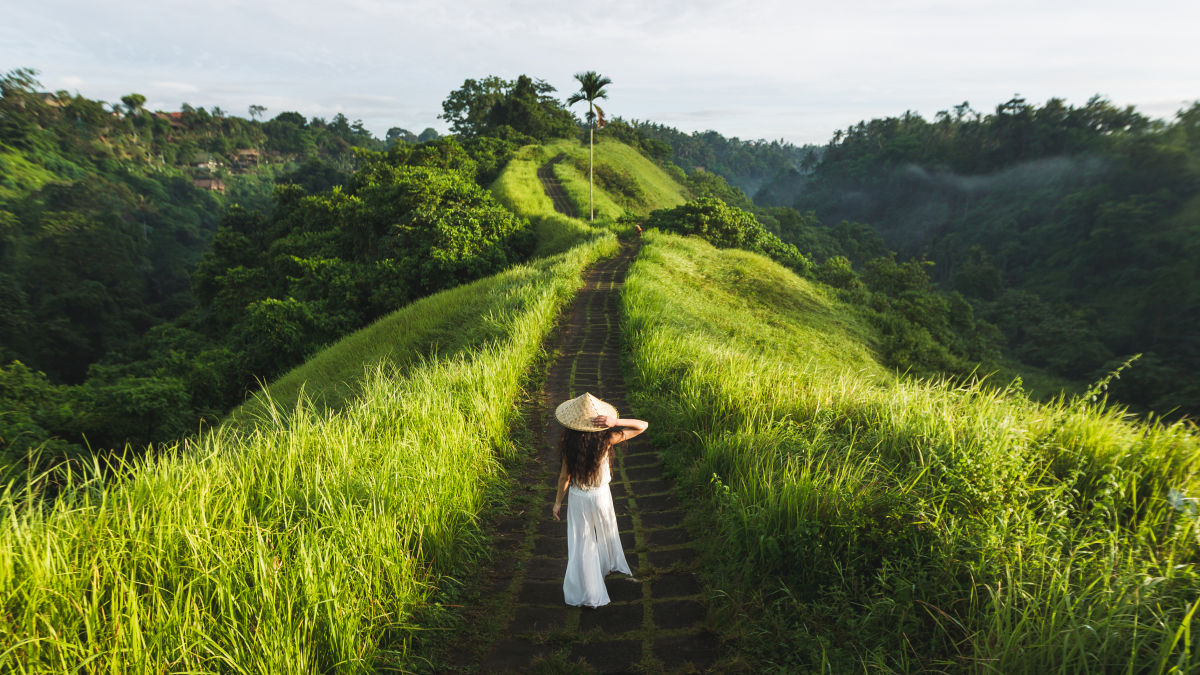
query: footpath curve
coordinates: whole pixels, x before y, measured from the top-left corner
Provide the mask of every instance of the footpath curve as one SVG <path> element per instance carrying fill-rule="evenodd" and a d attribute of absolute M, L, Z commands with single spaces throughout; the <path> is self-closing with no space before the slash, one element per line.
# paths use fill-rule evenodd
<path fill-rule="evenodd" d="M 553 170 L 554 165 L 566 158 L 565 153 L 560 153 L 537 169 L 537 175 L 548 198 L 550 198 L 556 211 L 561 214 L 573 218 L 578 217 L 573 204 L 567 196 L 559 180 Z"/>
<path fill-rule="evenodd" d="M 539 432 L 533 440 L 538 458 L 526 467 L 520 488 L 526 508 L 517 515 L 493 524 L 499 553 L 484 578 L 480 610 L 495 613 L 487 618 L 494 638 L 488 645 L 463 645 L 455 666 L 467 672 L 556 672 L 566 668 L 584 672 L 704 672 L 720 657 L 720 638 L 709 629 L 706 599 L 693 572 L 697 553 L 682 523 L 683 515 L 658 455 L 640 437 L 616 447 L 612 489 L 621 537 L 634 577 L 609 575 L 607 584 L 612 604 L 596 609 L 565 606 L 562 588 L 566 565 L 566 522 L 551 518 L 559 460 L 556 448 L 560 427 L 551 412 L 556 403 L 588 391 L 612 403 L 622 415 L 630 415 L 621 365 L 619 296 L 625 273 L 636 250 L 627 244 L 615 258 L 599 262 L 586 272 L 586 283 L 565 314 L 539 404 Z"/>

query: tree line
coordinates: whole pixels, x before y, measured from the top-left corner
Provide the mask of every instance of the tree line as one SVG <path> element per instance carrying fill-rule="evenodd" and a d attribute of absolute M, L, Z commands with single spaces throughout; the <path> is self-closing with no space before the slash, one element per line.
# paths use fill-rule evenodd
<path fill-rule="evenodd" d="M 149 113 L 140 94 L 111 105 L 64 93 L 43 94 L 31 71 L 19 70 L 0 81 L 0 160 L 6 168 L 0 202 L 0 405 L 0 466 L 12 472 L 115 453 L 143 452 L 147 444 L 179 438 L 215 421 L 259 386 L 298 364 L 325 345 L 420 296 L 485 276 L 528 257 L 534 244 L 528 222 L 503 208 L 485 190 L 520 144 L 577 134 L 581 127 L 544 82 L 532 78 L 468 80 L 442 106 L 456 136 L 443 138 L 430 128 L 417 137 L 396 126 L 382 142 L 340 114 L 328 122 L 288 111 L 261 122 L 265 108 L 252 105 L 249 120 L 186 105 L 178 114 Z M 269 155 L 269 161 L 245 171 L 219 171 L 228 188 L 224 194 L 195 187 L 195 158 L 231 161 L 243 147 Z"/>
<path fill-rule="evenodd" d="M 868 227 L 899 253 L 928 260 L 932 279 L 967 298 L 977 316 L 998 327 L 1006 358 L 1078 386 L 1095 381 L 1136 355 L 1142 355 L 1110 385 L 1112 396 L 1141 410 L 1194 415 L 1200 411 L 1200 384 L 1193 374 L 1200 365 L 1194 334 L 1200 326 L 1200 254 L 1195 245 L 1200 231 L 1200 103 L 1183 110 L 1171 121 L 1151 120 L 1131 107 L 1117 107 L 1098 96 L 1077 107 L 1055 98 L 1038 107 L 1016 96 L 985 115 L 962 103 L 928 121 L 915 114 L 865 121 L 837 133 L 811 174 L 782 176 L 755 195 L 759 204 L 789 207 L 812 216 L 827 233 Z M 781 236 L 798 244 L 812 233 L 795 231 Z M 857 269 L 866 261 L 851 255 Z"/>

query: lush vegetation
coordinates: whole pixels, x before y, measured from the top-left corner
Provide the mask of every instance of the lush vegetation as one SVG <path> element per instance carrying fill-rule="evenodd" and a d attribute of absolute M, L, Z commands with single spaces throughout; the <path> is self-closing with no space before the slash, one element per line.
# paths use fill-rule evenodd
<path fill-rule="evenodd" d="M 64 92 L 42 93 L 32 70 L 17 70 L 0 77 L 0 409 L 0 464 L 21 468 L 27 450 L 41 446 L 43 458 L 82 455 L 85 444 L 99 450 L 175 437 L 196 430 L 201 416 L 209 417 L 241 399 L 241 386 L 254 377 L 229 366 L 239 357 L 234 342 L 211 344 L 195 332 L 197 306 L 192 290 L 194 269 L 209 248 L 229 205 L 241 205 L 232 222 L 247 223 L 251 213 L 273 209 L 276 184 L 294 184 L 317 194 L 345 181 L 356 163 L 355 147 L 384 147 L 360 126 L 339 115 L 329 122 L 285 112 L 266 122 L 257 121 L 266 109 L 253 105 L 250 120 L 183 104 L 181 112 L 153 112 L 144 108 L 145 97 L 132 93 L 113 105 Z"/>
<path fill-rule="evenodd" d="M 695 497 L 696 524 L 710 533 L 709 580 L 727 600 L 724 612 L 756 669 L 794 671 L 1187 672 L 1195 668 L 1193 623 L 1200 583 L 1194 563 L 1200 550 L 1200 521 L 1191 496 L 1199 490 L 1200 444 L 1194 425 L 1131 421 L 1120 408 L 1104 406 L 1103 395 L 1035 404 L 1016 385 L 1004 387 L 899 378 L 876 360 L 882 338 L 829 288 L 794 275 L 763 257 L 736 250 L 718 250 L 696 239 L 651 233 L 627 280 L 624 294 L 634 405 L 655 422 L 650 431 Z"/>
<path fill-rule="evenodd" d="M 978 316 L 999 327 L 1009 358 L 1081 384 L 1093 380 L 1138 353 L 1143 356 L 1113 384 L 1113 395 L 1143 410 L 1200 412 L 1200 357 L 1194 336 L 1200 328 L 1200 291 L 1196 242 L 1200 239 L 1200 103 L 1180 113 L 1172 123 L 1151 121 L 1131 108 L 1117 108 L 1098 97 L 1077 108 L 1055 98 L 1038 107 L 1016 97 L 985 116 L 963 104 L 929 122 L 914 114 L 862 122 L 836 135 L 811 176 L 795 175 L 759 192 L 758 201 L 793 207 L 828 226 L 845 221 L 869 224 L 901 255 L 921 255 L 934 262 L 931 278 L 969 298 Z M 784 228 L 780 237 L 808 250 Z"/>
<path fill-rule="evenodd" d="M 0 645 L 0 671 L 67 672 L 82 666 L 117 671 L 268 672 L 361 672 L 382 668 L 409 670 L 417 664 L 410 646 L 452 597 L 444 579 L 480 554 L 486 538 L 476 520 L 503 477 L 502 463 L 514 453 L 510 432 L 524 381 L 564 303 L 574 295 L 586 264 L 615 250 L 615 238 L 605 234 L 562 254 L 417 301 L 320 355 L 294 376 L 307 377 L 328 404 L 336 379 L 357 379 L 353 393 L 337 392 L 337 411 L 311 406 L 286 379 L 262 401 L 231 424 L 127 466 L 128 480 L 112 482 L 92 473 L 56 482 L 63 487 L 52 505 L 38 506 L 39 480 L 0 496 Z M 453 334 L 453 350 L 441 338 Z"/>
<path fill-rule="evenodd" d="M 513 82 L 492 75 L 481 80 L 467 79 L 460 88 L 450 93 L 443 103 L 442 118 L 449 122 L 454 133 L 465 138 L 487 136 L 515 141 L 542 141 L 575 135 L 577 120 L 557 99 L 550 95 L 556 89 L 544 81 L 521 75 Z"/>
<path fill-rule="evenodd" d="M 613 119 L 595 134 L 595 208 L 601 230 L 555 212 L 535 173 L 549 161 L 578 213 L 587 213 L 589 167 L 580 124 L 539 79 L 469 79 L 442 104 L 456 137 L 392 129 L 383 143 L 341 117 L 327 123 L 286 112 L 265 123 L 187 107 L 178 115 L 147 112 L 135 93 L 118 107 L 38 90 L 29 73 L 12 72 L 0 94 L 0 335 L 0 459 L 13 479 L 0 495 L 0 670 L 360 671 L 416 668 L 421 643 L 486 545 L 476 519 L 499 494 L 523 388 L 548 332 L 588 264 L 616 249 L 612 231 L 648 230 L 623 294 L 632 396 L 696 506 L 694 522 L 707 536 L 707 572 L 730 630 L 756 670 L 1194 671 L 1192 616 L 1199 605 L 1198 433 L 1190 423 L 1133 418 L 1105 401 L 1109 387 L 1127 400 L 1184 405 L 1195 270 L 1197 107 L 1166 126 L 1095 100 L 1084 108 L 1011 102 L 987 117 L 961 107 L 929 124 L 914 116 L 862 124 L 837 137 L 823 159 L 785 144 L 747 143 Z M 1083 395 L 1036 402 L 1021 380 L 980 377 L 1008 362 L 1005 355 L 1058 375 L 1098 382 Z M 775 176 L 754 205 L 741 191 Z M 226 193 L 199 189 L 200 179 L 223 178 Z"/>
<path fill-rule="evenodd" d="M 881 361 L 894 369 L 920 375 L 946 374 L 964 376 L 973 374 L 982 367 L 986 373 L 998 369 L 1000 337 L 993 325 L 976 319 L 970 304 L 958 292 L 940 292 L 927 273 L 928 263 L 921 261 L 896 262 L 894 254 L 883 255 L 884 249 L 865 236 L 869 246 L 847 247 L 859 254 L 872 253 L 861 275 L 854 270 L 848 257 L 833 255 L 817 266 L 793 244 L 785 243 L 765 226 L 755 214 L 712 196 L 703 196 L 679 206 L 654 211 L 644 221 L 645 228 L 697 237 L 721 248 L 737 248 L 764 254 L 803 276 L 830 286 L 850 311 L 870 322 L 879 336 L 877 348 Z M 741 193 L 713 174 L 693 174 L 688 183 L 699 194 L 722 194 L 745 203 Z M 812 223 L 800 221 L 792 231 L 813 234 L 804 241 L 835 247 L 859 241 L 851 235 L 840 241 L 823 235 Z M 759 213 L 775 225 L 779 222 L 760 209 Z M 789 208 L 775 210 L 793 213 Z M 702 183 L 693 179 L 703 176 Z"/>
<path fill-rule="evenodd" d="M 766 230 L 753 214 L 728 204 L 717 198 L 703 197 L 674 208 L 655 211 L 645 221 L 645 227 L 686 235 L 695 235 L 721 248 L 740 248 L 765 254 L 801 273 L 809 273 L 812 268 L 811 262 L 792 245 L 783 243 L 778 237 Z"/>
<path fill-rule="evenodd" d="M 674 128 L 653 122 L 634 120 L 627 125 L 644 139 L 648 154 L 667 158 L 690 173 L 700 170 L 719 175 L 738 188 L 752 194 L 764 186 L 786 176 L 798 176 L 811 170 L 819 160 L 821 149 L 809 146 L 799 147 L 782 140 L 742 140 L 736 137 L 727 138 L 712 130 L 687 134 Z"/>
<path fill-rule="evenodd" d="M 609 127 L 598 131 L 595 152 L 595 191 L 594 198 L 596 218 L 614 222 L 630 216 L 644 217 L 654 210 L 676 206 L 687 200 L 691 195 L 681 172 L 676 168 L 653 162 L 638 151 L 636 147 L 606 137 Z M 565 154 L 565 160 L 554 165 L 554 172 L 578 213 L 588 214 L 588 174 L 587 147 L 573 140 L 564 140 L 546 146 L 551 152 Z"/>
<path fill-rule="evenodd" d="M 144 320 L 120 346 L 98 351 L 80 363 L 90 377 L 77 386 L 52 371 L 44 375 L 19 362 L 0 369 L 0 399 L 12 413 L 0 420 L 5 463 L 18 471 L 30 458 L 26 452 L 41 447 L 37 458 L 45 466 L 65 457 L 86 457 L 85 443 L 95 452 L 170 440 L 195 431 L 203 418 L 211 421 L 242 401 L 248 392 L 296 365 L 323 346 L 418 297 L 485 276 L 529 257 L 534 241 L 528 222 L 499 205 L 476 181 L 493 179 L 515 147 L 497 139 L 474 139 L 465 148 L 450 138 L 417 145 L 397 144 L 386 152 L 357 151 L 353 173 L 322 181 L 318 163 L 300 166 L 295 173 L 310 180 L 309 190 L 291 181 L 276 187 L 270 214 L 234 205 L 224 214 L 200 262 L 174 261 L 190 275 L 179 292 L 182 314 Z M 91 262 L 73 265 L 64 285 L 74 295 L 104 286 L 109 274 L 135 275 L 136 264 L 94 258 L 106 247 L 129 254 L 118 235 L 127 223 L 117 216 L 95 223 L 93 241 L 73 236 L 76 258 Z M 116 316 L 96 314 L 122 299 L 80 297 L 73 306 L 63 301 L 47 306 L 46 329 L 74 321 L 89 331 L 109 330 Z M 75 202 L 60 199 L 53 203 L 71 218 L 84 218 Z M 14 257 L 39 265 L 68 263 L 48 254 L 41 258 Z M 39 323 L 21 326 L 20 334 L 33 343 Z"/>

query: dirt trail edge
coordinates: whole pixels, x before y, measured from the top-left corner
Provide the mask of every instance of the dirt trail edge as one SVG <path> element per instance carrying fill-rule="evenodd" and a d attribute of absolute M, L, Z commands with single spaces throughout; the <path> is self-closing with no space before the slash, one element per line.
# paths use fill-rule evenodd
<path fill-rule="evenodd" d="M 483 582 L 479 612 L 490 612 L 491 627 L 475 634 L 495 636 L 488 644 L 462 645 L 453 667 L 464 672 L 702 672 L 714 665 L 721 653 L 720 639 L 708 624 L 706 599 L 693 570 L 697 553 L 682 523 L 683 515 L 657 454 L 638 438 L 618 446 L 613 469 L 612 489 L 622 542 L 635 577 L 613 574 L 606 581 L 612 604 L 596 609 L 565 606 L 562 587 L 566 564 L 566 522 L 551 518 L 559 460 L 555 446 L 561 429 L 551 413 L 553 404 L 588 391 L 612 403 L 622 415 L 630 415 L 620 357 L 619 297 L 625 273 L 636 250 L 627 244 L 615 258 L 599 262 L 586 272 L 586 284 L 566 312 L 540 401 L 540 416 L 530 421 L 541 426 L 533 441 L 538 459 L 528 464 L 518 491 L 527 506 L 520 514 L 494 524 L 499 552 Z"/>
<path fill-rule="evenodd" d="M 542 184 L 544 192 L 551 200 L 556 211 L 563 215 L 573 218 L 578 217 L 574 206 L 567 196 L 560 182 L 554 173 L 553 168 L 555 164 L 561 161 L 566 157 L 565 153 L 561 153 L 537 169 L 537 175 Z"/>

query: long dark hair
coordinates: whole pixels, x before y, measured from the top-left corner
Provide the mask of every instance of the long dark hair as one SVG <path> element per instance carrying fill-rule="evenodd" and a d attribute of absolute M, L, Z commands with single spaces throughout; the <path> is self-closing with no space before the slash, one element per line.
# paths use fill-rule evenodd
<path fill-rule="evenodd" d="M 593 486 L 598 482 L 602 457 L 613 447 L 612 442 L 613 428 L 598 431 L 580 431 L 564 427 L 560 443 L 560 453 L 565 460 L 571 484 L 577 486 Z"/>

